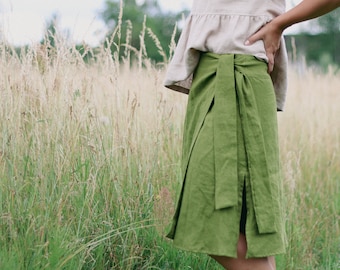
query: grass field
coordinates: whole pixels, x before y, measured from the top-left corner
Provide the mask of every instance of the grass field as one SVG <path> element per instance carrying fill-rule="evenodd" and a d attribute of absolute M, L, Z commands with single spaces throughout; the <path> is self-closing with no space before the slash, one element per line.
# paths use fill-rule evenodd
<path fill-rule="evenodd" d="M 110 51 L 100 47 L 96 61 L 86 64 L 76 50 L 62 45 L 53 54 L 44 46 L 33 47 L 20 58 L 3 45 L 0 49 L 0 231 L 0 269 L 162 269 L 221 269 L 205 255 L 186 253 L 173 248 L 164 235 L 173 213 L 181 182 L 179 163 L 186 96 L 163 88 L 164 67 L 154 67 L 146 57 L 130 67 L 113 59 Z M 289 78 L 289 94 L 285 113 L 279 113 L 280 142 L 285 192 L 287 229 L 289 248 L 286 255 L 277 257 L 278 270 L 334 270 L 340 268 L 340 231 L 339 226 L 340 194 L 340 75 L 334 71 L 322 75 L 310 69 L 299 70 L 291 66 Z"/>

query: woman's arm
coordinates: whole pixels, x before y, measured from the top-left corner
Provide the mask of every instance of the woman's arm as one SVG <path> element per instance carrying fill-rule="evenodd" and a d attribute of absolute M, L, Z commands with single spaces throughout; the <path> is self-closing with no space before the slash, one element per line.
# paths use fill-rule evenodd
<path fill-rule="evenodd" d="M 281 36 L 284 30 L 290 26 L 297 23 L 318 17 L 327 13 L 339 7 L 340 7 L 340 0 L 303 0 L 302 2 L 293 8 L 277 17 L 263 27 L 257 32 L 248 39 L 245 43 L 246 45 L 250 45 L 259 40 L 264 40 L 265 48 L 268 59 L 268 71 L 270 72 L 273 70 L 275 53 L 279 49 Z"/>
<path fill-rule="evenodd" d="M 296 6 L 290 10 L 274 19 L 273 21 L 279 29 L 283 30 L 292 25 L 297 23 L 318 17 L 323 15 L 335 9 L 340 6 L 340 0 L 304 0 Z"/>

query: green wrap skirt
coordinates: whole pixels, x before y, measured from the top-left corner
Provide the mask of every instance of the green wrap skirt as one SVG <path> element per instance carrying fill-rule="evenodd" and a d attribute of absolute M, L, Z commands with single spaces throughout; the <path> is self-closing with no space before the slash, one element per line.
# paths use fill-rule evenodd
<path fill-rule="evenodd" d="M 275 95 L 271 79 L 267 72 L 267 64 L 253 56 L 245 55 L 202 53 L 199 64 L 195 72 L 192 86 L 190 90 L 184 129 L 182 162 L 183 184 L 169 237 L 174 240 L 174 245 L 184 250 L 237 258 L 237 247 L 240 231 L 246 235 L 248 249 L 247 257 L 264 257 L 284 253 L 286 244 L 282 206 L 282 188 L 279 159 L 276 108 Z"/>

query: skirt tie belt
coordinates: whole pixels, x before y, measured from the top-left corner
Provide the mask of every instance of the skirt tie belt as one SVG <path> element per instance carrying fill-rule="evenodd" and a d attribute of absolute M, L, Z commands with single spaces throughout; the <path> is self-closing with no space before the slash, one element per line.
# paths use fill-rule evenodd
<path fill-rule="evenodd" d="M 258 110 L 253 88 L 242 68 L 237 68 L 241 65 L 245 66 L 244 71 L 248 69 L 244 62 L 245 59 L 254 69 L 259 64 L 261 69 L 266 64 L 251 56 L 228 54 L 220 55 L 212 53 L 205 53 L 200 57 L 205 58 L 209 58 L 209 63 L 214 63 L 211 67 L 216 74 L 216 79 L 214 101 L 214 111 L 217 115 L 214 118 L 214 134 L 215 178 L 215 207 L 217 210 L 237 206 L 238 202 L 238 163 L 237 158 L 238 152 L 237 121 L 237 109 L 239 111 L 244 139 L 251 189 L 257 225 L 260 233 L 273 233 L 277 231 L 275 222 L 275 212 L 271 204 L 273 199 L 271 190 L 270 175 L 266 153 L 264 139 Z"/>

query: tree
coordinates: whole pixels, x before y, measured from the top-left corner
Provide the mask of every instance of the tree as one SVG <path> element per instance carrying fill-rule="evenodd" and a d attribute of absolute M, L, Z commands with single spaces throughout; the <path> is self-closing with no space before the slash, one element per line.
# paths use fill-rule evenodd
<path fill-rule="evenodd" d="M 101 14 L 101 17 L 105 23 L 111 30 L 108 36 L 108 40 L 112 34 L 115 33 L 113 41 L 115 45 L 111 47 L 112 50 L 119 51 L 120 56 L 124 56 L 124 48 L 129 45 L 139 51 L 143 50 L 146 55 L 157 62 L 164 62 L 169 53 L 169 46 L 176 22 L 181 18 L 181 14 L 176 14 L 168 12 L 164 12 L 160 7 L 157 0 L 146 0 L 142 1 L 130 0 L 126 0 L 122 1 L 123 5 L 121 14 L 120 0 L 106 0 L 104 10 Z M 178 38 L 178 32 L 175 38 Z M 120 31 L 116 32 L 118 28 Z M 122 16 L 120 19 L 120 13 Z"/>
<path fill-rule="evenodd" d="M 325 67 L 328 67 L 329 64 L 335 64 L 339 65 L 340 63 L 339 49 L 340 35 L 340 10 L 339 8 L 327 14 L 318 18 L 316 21 L 319 26 L 321 30 L 321 34 L 319 35 L 320 39 L 320 46 L 315 51 L 310 53 L 312 55 L 327 47 L 327 51 L 324 51 L 321 55 L 319 52 L 318 62 Z"/>
<path fill-rule="evenodd" d="M 307 64 L 321 67 L 323 70 L 327 71 L 330 64 L 331 65 L 340 67 L 339 42 L 340 44 L 340 9 L 336 9 L 330 13 L 313 20 L 308 23 L 309 27 L 308 30 L 295 35 L 290 35 L 293 41 L 294 42 L 289 42 L 289 36 L 286 36 L 288 42 L 287 43 L 288 52 L 292 54 L 294 58 L 301 56 L 306 59 Z"/>
<path fill-rule="evenodd" d="M 323 16 L 319 17 L 316 21 L 322 32 L 327 33 L 333 34 L 334 33 L 340 33 L 340 10 L 339 8 Z"/>

